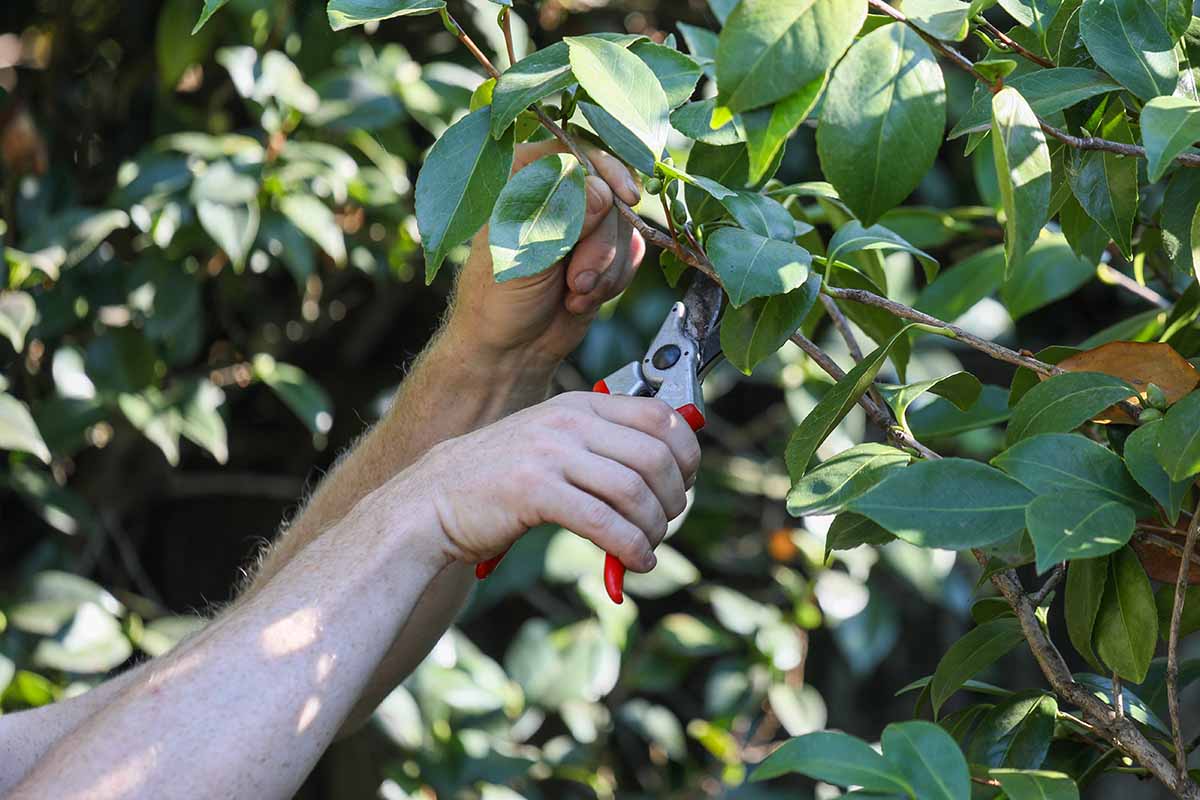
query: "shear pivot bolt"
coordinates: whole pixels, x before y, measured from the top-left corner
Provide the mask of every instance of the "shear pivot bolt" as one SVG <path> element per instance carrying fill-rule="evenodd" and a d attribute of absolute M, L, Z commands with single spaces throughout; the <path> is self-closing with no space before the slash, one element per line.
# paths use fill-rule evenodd
<path fill-rule="evenodd" d="M 668 369 L 676 365 L 681 357 L 681 350 L 677 345 L 671 344 L 667 344 L 658 349 L 652 357 L 652 364 L 657 369 L 663 370 Z"/>

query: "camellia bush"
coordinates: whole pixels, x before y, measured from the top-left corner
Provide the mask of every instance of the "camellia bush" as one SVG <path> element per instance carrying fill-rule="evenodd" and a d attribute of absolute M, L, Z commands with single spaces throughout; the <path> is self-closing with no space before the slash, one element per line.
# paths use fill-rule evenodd
<path fill-rule="evenodd" d="M 497 71 L 439 0 L 331 0 L 328 16 L 334 29 L 436 12 L 490 77 L 472 96 L 471 112 L 449 127 L 426 156 L 414 194 L 428 281 L 436 276 L 448 252 L 488 224 L 496 281 L 531 276 L 550 267 L 574 247 L 585 213 L 586 141 L 606 148 L 643 176 L 645 191 L 661 200 L 660 226 L 618 203 L 619 211 L 662 251 L 662 266 L 675 279 L 692 267 L 718 279 L 729 297 L 720 337 L 728 359 L 747 374 L 790 339 L 837 381 L 795 428 L 787 445 L 791 514 L 837 514 L 825 544 L 830 551 L 899 538 L 917 546 L 972 552 L 1000 597 L 980 600 L 973 612 L 978 625 L 947 651 L 933 676 L 914 685 L 934 714 L 959 690 L 993 696 L 941 720 L 898 722 L 882 731 L 880 752 L 846 734 L 819 731 L 791 740 L 757 767 L 758 781 L 793 772 L 880 795 L 963 800 L 975 791 L 1014 799 L 1077 796 L 1077 785 L 1101 770 L 1135 767 L 1185 798 L 1199 798 L 1179 705 L 1180 671 L 1179 639 L 1196 627 L 1193 559 L 1200 520 L 1191 488 L 1200 467 L 1200 373 L 1185 359 L 1200 352 L 1193 323 L 1200 312 L 1193 235 L 1198 235 L 1200 103 L 1192 61 L 1198 41 L 1190 0 L 1002 0 L 1018 26 L 1004 33 L 981 15 L 996 2 L 948 0 L 753 0 L 713 4 L 724 24 L 719 34 L 689 28 L 661 43 L 623 34 L 569 37 Z M 1154 310 L 1098 334 L 1088 349 L 1056 348 L 1037 355 L 1010 350 L 944 321 L 996 287 L 1014 317 L 1069 293 L 1115 262 L 1132 264 L 1136 286 L 1178 297 L 1167 315 Z M 914 339 L 947 336 L 1018 367 L 1009 392 L 1005 448 L 989 462 L 943 457 L 916 438 L 906 410 L 922 393 L 934 392 L 969 417 L 984 389 L 968 371 L 916 383 L 878 384 L 875 379 L 889 357 L 901 381 Z M 976 153 L 1001 212 L 1003 243 L 945 271 L 913 241 L 941 226 L 944 237 L 972 236 L 986 221 L 968 213 L 923 219 L 893 214 L 930 170 L 947 134 L 946 69 L 964 70 L 977 81 L 969 107 L 948 136 Z M 813 124 L 824 182 L 782 186 L 772 180 L 788 137 L 802 124 Z M 971 682 L 978 671 L 1019 645 L 1031 649 L 1048 686 L 1016 692 Z M 885 443 L 865 443 L 815 464 L 816 451 L 856 403 L 887 434 Z M 881 254 L 896 249 L 913 254 L 927 284 L 915 308 L 892 300 Z M 846 374 L 804 335 L 826 314 L 844 333 L 857 364 Z M 1070 644 L 1097 672 L 1072 675 L 1043 621 L 1054 601 L 1065 602 Z M 535 135 L 556 137 L 566 149 L 510 176 L 515 143 Z M 1045 763 L 1056 739 L 1091 746 L 1073 763 Z M 693 141 L 683 165 L 665 155 L 672 129 Z M 1158 718 L 1141 694 L 1166 692 L 1169 721 Z M 983 40 L 983 58 L 968 58 L 958 47 L 965 39 Z M 1027 587 L 1014 568 L 1032 563 L 1041 583 Z M 875 350 L 862 351 L 851 323 L 874 341 Z M 498 26 L 508 27 L 510 3 L 498 3 Z M 714 86 L 707 99 L 693 99 L 702 78 Z M 1160 639 L 1167 639 L 1166 662 L 1154 662 Z"/>
<path fill-rule="evenodd" d="M 73 458 L 140 435 L 173 466 L 193 444 L 221 464 L 229 458 L 227 395 L 263 387 L 301 419 L 316 442 L 331 432 L 333 408 L 327 392 L 299 367 L 271 355 L 282 337 L 299 340 L 331 310 L 322 293 L 349 266 L 380 280 L 406 281 L 421 250 L 427 282 L 461 261 L 465 243 L 485 225 L 498 282 L 539 274 L 571 251 L 582 227 L 589 147 L 610 151 L 641 176 L 643 202 L 616 208 L 657 251 L 667 284 L 683 287 L 694 269 L 716 278 L 729 297 L 720 332 L 726 359 L 750 381 L 783 383 L 797 423 L 777 455 L 787 468 L 786 508 L 798 521 L 771 536 L 769 581 L 773 604 L 710 581 L 668 543 L 654 574 L 630 577 L 630 594 L 647 604 L 691 586 L 717 622 L 675 610 L 640 632 L 635 603 L 612 608 L 603 597 L 594 551 L 564 531 L 533 531 L 475 597 L 468 618 L 541 579 L 578 590 L 577 607 L 542 596 L 498 661 L 456 629 L 376 715 L 400 755 L 387 770 L 390 796 L 449 796 L 471 785 L 488 797 L 568 795 L 615 797 L 626 774 L 655 796 L 795 797 L 796 773 L 856 795 L 930 800 L 1076 798 L 1108 773 L 1135 775 L 1178 797 L 1200 800 L 1189 757 L 1200 743 L 1180 695 L 1200 674 L 1200 660 L 1184 658 L 1200 623 L 1197 491 L 1200 468 L 1200 241 L 1200 23 L 1186 0 L 708 0 L 720 31 L 681 23 L 665 38 L 615 32 L 570 36 L 528 53 L 521 4 L 477 0 L 469 23 L 442 0 L 331 0 L 327 29 L 280 35 L 267 12 L 246 14 L 253 43 L 214 48 L 213 31 L 248 2 L 207 0 L 198 21 L 191 3 L 169 2 L 160 26 L 159 70 L 172 86 L 211 51 L 230 82 L 242 127 L 167 133 L 122 165 L 103 204 L 85 203 L 43 181 L 9 187 L 16 230 L 5 237 L 0 332 L 19 359 L 0 383 L 2 482 L 62 535 L 115 535 L 71 490 Z M 157 655 L 199 624 L 126 591 L 120 598 L 41 554 L 23 593 L 1 598 L 0 708 L 16 711 L 80 692 L 140 652 Z M 877 552 L 903 553 L 891 561 L 921 603 L 964 588 L 940 557 L 951 550 L 976 565 L 970 630 L 901 692 L 916 699 L 913 714 L 863 738 L 825 729 L 825 704 L 804 677 L 808 633 L 828 625 L 854 676 L 868 676 L 893 650 L 924 651 L 942 643 L 904 637 L 888 600 L 863 600 L 836 622 L 839 598 L 857 594 Z M 1014 321 L 1100 285 L 1116 287 L 1150 307 L 1035 353 L 1001 344 L 968 313 L 995 298 Z M 218 347 L 204 335 L 208 310 L 235 331 L 256 304 L 249 280 L 285 270 L 302 321 L 261 325 Z M 361 43 L 350 28 L 385 30 L 429 22 L 431 14 L 477 69 Z M 982 205 L 947 208 L 905 205 L 947 149 L 966 154 Z M 771 484 L 746 459 L 726 458 L 722 488 L 701 481 L 690 519 L 727 510 L 734 490 Z M 789 141 L 812 141 L 823 182 L 777 180 Z M 1003 367 L 932 372 L 920 355 L 940 341 Z M 1042 676 L 1022 687 L 984 682 L 988 670 L 1023 650 Z M 510 175 L 517 143 L 554 138 L 562 149 Z M 749 562 L 736 547 L 689 540 L 709 563 Z M 683 689 L 696 696 L 686 728 L 659 697 Z M 308 75 L 300 66 L 317 47 L 336 52 L 336 63 Z M 402 132 L 411 121 L 436 142 L 425 152 Z M 691 664 L 718 656 L 700 682 L 685 682 Z M 414 186 L 404 159 L 424 161 Z"/>

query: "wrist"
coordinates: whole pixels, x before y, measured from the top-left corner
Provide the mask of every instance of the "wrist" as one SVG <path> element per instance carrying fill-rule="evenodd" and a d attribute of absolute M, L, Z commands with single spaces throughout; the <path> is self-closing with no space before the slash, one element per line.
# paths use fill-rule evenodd
<path fill-rule="evenodd" d="M 438 336 L 437 346 L 440 356 L 460 369 L 474 381 L 483 382 L 494 390 L 523 394 L 536 393 L 539 401 L 545 398 L 556 370 L 562 362 L 562 355 L 548 353 L 527 345 L 497 345 L 480 336 L 453 315 Z"/>

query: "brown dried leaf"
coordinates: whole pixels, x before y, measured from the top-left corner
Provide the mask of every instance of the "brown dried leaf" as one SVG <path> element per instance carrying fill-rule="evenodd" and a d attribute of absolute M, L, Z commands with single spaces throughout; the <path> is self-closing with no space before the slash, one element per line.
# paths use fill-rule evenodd
<path fill-rule="evenodd" d="M 1163 583 L 1174 584 L 1177 579 L 1181 561 L 1180 554 L 1153 541 L 1135 537 L 1131 543 L 1150 578 Z M 1190 569 L 1189 584 L 1200 584 L 1200 565 L 1193 564 Z M 1172 534 L 1156 534 L 1162 538 L 1176 543 L 1182 548 L 1186 537 Z"/>
<path fill-rule="evenodd" d="M 1168 344 L 1118 341 L 1073 355 L 1057 364 L 1062 369 L 1068 371 L 1099 372 L 1123 379 L 1138 389 L 1139 395 L 1129 397 L 1130 402 L 1141 400 L 1144 407 L 1145 392 L 1149 383 L 1154 383 L 1163 391 L 1169 402 L 1173 403 L 1191 392 L 1200 382 L 1200 372 Z M 1121 408 L 1113 405 L 1095 417 L 1094 421 L 1104 423 L 1134 424 L 1134 420 Z"/>

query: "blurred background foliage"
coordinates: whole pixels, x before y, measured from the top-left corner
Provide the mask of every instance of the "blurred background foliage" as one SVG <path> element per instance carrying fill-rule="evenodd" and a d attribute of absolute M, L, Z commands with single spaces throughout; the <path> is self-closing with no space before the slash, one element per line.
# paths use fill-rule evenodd
<path fill-rule="evenodd" d="M 319 0 L 234 0 L 194 37 L 197 0 L 33 0 L 0 9 L 0 234 L 7 280 L 0 306 L 0 448 L 0 534 L 0 711 L 11 712 L 81 692 L 123 667 L 166 650 L 230 597 L 249 558 L 331 462 L 380 411 L 444 310 L 453 270 L 423 286 L 411 187 L 422 153 L 465 108 L 481 78 L 434 15 L 334 35 Z M 317 767 L 301 797 L 831 797 L 838 791 L 806 782 L 743 786 L 746 771 L 782 739 L 829 726 L 873 740 L 888 721 L 911 717 L 914 697 L 896 691 L 933 669 L 941 653 L 967 629 L 978 570 L 948 554 L 895 543 L 823 556 L 829 518 L 788 519 L 782 450 L 788 431 L 829 384 L 789 346 L 746 380 L 729 367 L 710 377 L 705 463 L 694 501 L 650 576 L 629 576 L 625 606 L 606 603 L 593 546 L 562 531 L 537 530 L 476 593 L 457 627 L 363 732 L 335 746 Z M 987 147 L 973 163 L 951 142 L 906 209 L 889 214 L 888 225 L 951 265 L 1001 240 L 1001 229 L 961 223 L 992 214 Z M 1142 300 L 1093 281 L 1070 299 L 1027 311 L 1019 326 L 995 299 L 957 308 L 954 296 L 928 299 L 976 331 L 1035 351 L 1049 344 L 1076 345 L 1105 326 L 1147 308 Z M 716 20 L 704 0 L 548 0 L 518 6 L 517 44 L 527 50 L 575 33 L 625 31 L 661 39 L 681 22 L 712 29 Z M 641 352 L 673 298 L 651 254 L 634 287 L 609 307 L 560 376 L 562 388 L 580 388 Z M 1005 419 L 1008 369 L 940 342 L 916 347 L 909 381 L 968 368 L 990 385 L 973 413 Z M 956 436 L 960 413 L 938 399 L 909 416 L 916 432 L 945 451 L 982 458 L 1000 449 L 997 427 Z M 504 65 L 492 2 L 464 0 L 454 12 Z M 779 177 L 786 182 L 819 179 L 810 128 L 791 141 Z M 1008 686 L 1041 685 L 1033 659 L 1018 649 L 991 676 Z M 825 445 L 822 457 L 872 436 L 857 409 Z M 1061 298 L 1089 280 L 1091 269 L 1047 271 L 1062 283 L 1038 295 Z M 1152 796 L 1130 776 L 1092 789 L 1087 796 Z M 914 273 L 903 254 L 887 258 L 888 279 L 903 287 Z M 951 82 L 951 120 L 966 110 L 971 86 Z M 833 333 L 817 332 L 827 350 L 845 355 Z"/>

